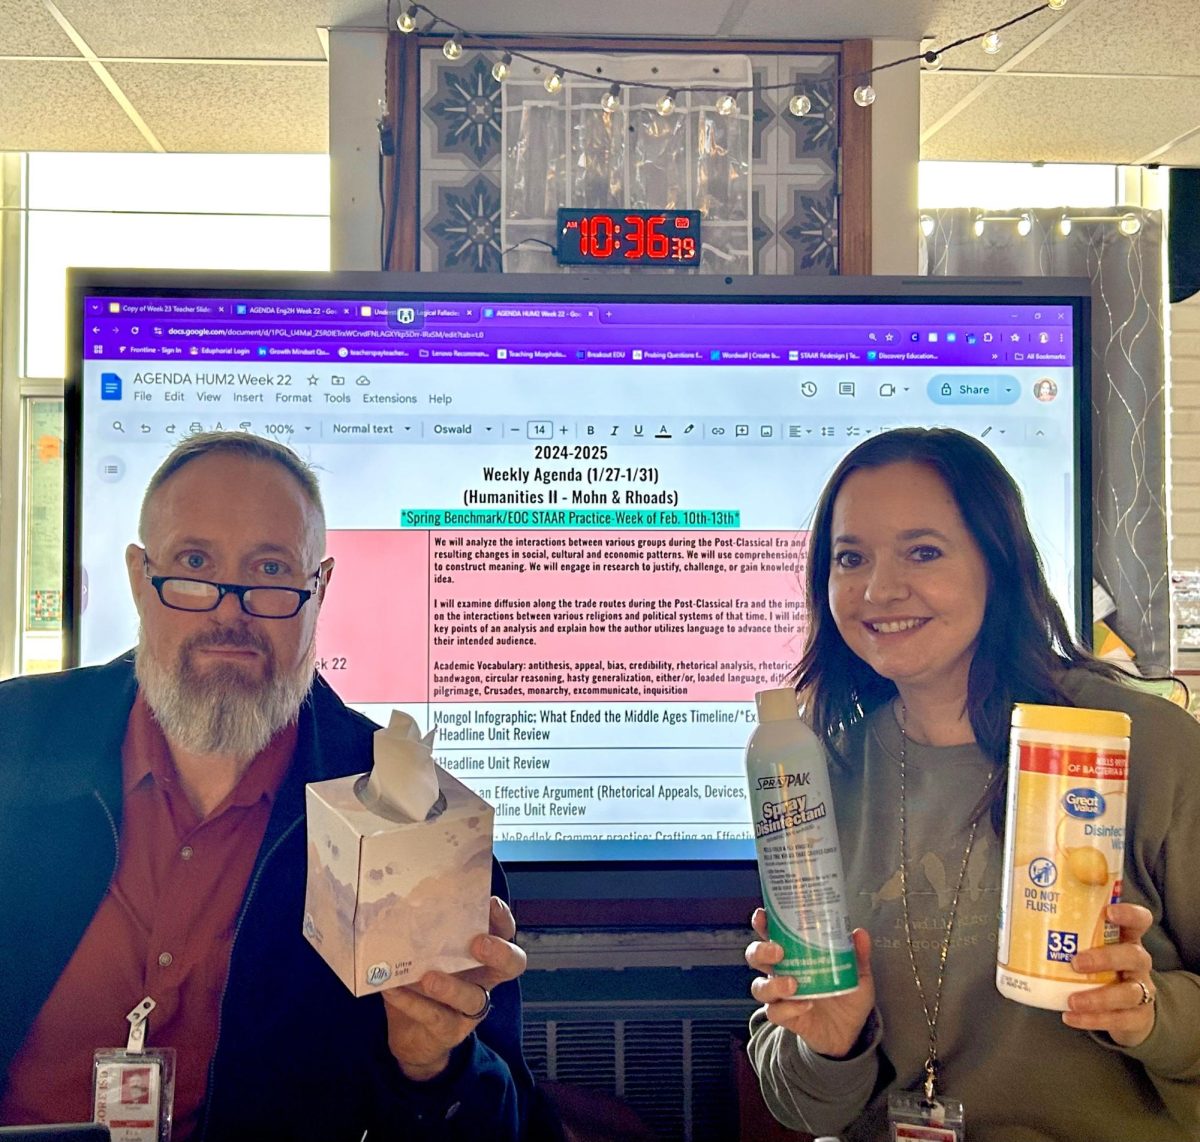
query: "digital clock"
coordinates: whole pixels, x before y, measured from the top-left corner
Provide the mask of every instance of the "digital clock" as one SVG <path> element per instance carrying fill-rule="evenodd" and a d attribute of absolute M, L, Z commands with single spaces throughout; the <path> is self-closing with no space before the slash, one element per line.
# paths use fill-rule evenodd
<path fill-rule="evenodd" d="M 700 212 L 693 210 L 649 210 L 631 209 L 604 211 L 575 208 L 559 208 L 557 214 L 558 233 L 557 260 L 562 265 L 662 265 L 699 266 L 701 253 Z"/>

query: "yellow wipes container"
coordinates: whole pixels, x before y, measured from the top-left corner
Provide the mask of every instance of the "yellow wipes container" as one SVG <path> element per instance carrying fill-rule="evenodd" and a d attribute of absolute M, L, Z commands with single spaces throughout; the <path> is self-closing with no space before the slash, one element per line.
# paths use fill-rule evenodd
<path fill-rule="evenodd" d="M 1122 712 L 1071 707 L 1015 704 L 1012 716 L 1009 758 L 1005 842 L 996 986 L 1002 994 L 1021 1003 L 1051 1010 L 1066 1010 L 1070 993 L 1115 981 L 1115 973 L 1076 974 L 1070 963 L 1077 952 L 1117 941 L 1119 929 L 1105 921 L 1105 907 L 1120 900 L 1124 858 L 1130 718 Z"/>

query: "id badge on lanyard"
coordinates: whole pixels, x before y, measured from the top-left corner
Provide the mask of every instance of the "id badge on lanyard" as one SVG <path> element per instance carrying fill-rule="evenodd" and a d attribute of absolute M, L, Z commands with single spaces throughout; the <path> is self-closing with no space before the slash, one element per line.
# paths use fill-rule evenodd
<path fill-rule="evenodd" d="M 888 1116 L 891 1142 L 963 1142 L 965 1134 L 962 1104 L 955 1099 L 927 1097 L 917 1092 L 894 1092 L 888 1096 Z"/>
<path fill-rule="evenodd" d="M 126 1048 L 99 1049 L 94 1052 L 92 1084 L 94 1122 L 108 1126 L 113 1142 L 170 1142 L 175 1076 L 175 1050 L 171 1048 L 148 1049 L 145 1045 L 149 1014 L 157 1004 L 148 995 L 127 1015 L 130 1028 Z"/>

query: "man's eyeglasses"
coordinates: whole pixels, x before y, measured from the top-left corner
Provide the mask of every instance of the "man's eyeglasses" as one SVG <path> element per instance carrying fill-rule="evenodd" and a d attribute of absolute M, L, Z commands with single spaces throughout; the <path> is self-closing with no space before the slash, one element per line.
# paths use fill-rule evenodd
<path fill-rule="evenodd" d="M 172 609 L 194 612 L 207 612 L 217 609 L 227 594 L 235 595 L 244 613 L 254 617 L 283 619 L 295 616 L 315 592 L 302 588 L 249 586 L 172 576 L 150 575 L 148 555 L 143 555 L 146 575 L 164 605 Z M 321 572 L 319 567 L 309 578 L 318 578 Z"/>

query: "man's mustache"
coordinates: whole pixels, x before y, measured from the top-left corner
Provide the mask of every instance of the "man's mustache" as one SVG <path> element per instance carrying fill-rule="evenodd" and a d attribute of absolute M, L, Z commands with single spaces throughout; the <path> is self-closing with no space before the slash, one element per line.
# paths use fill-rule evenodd
<path fill-rule="evenodd" d="M 186 640 L 182 648 L 184 653 L 198 649 L 210 648 L 231 649 L 254 649 L 270 657 L 270 645 L 264 637 L 247 626 L 220 628 L 199 632 Z"/>

